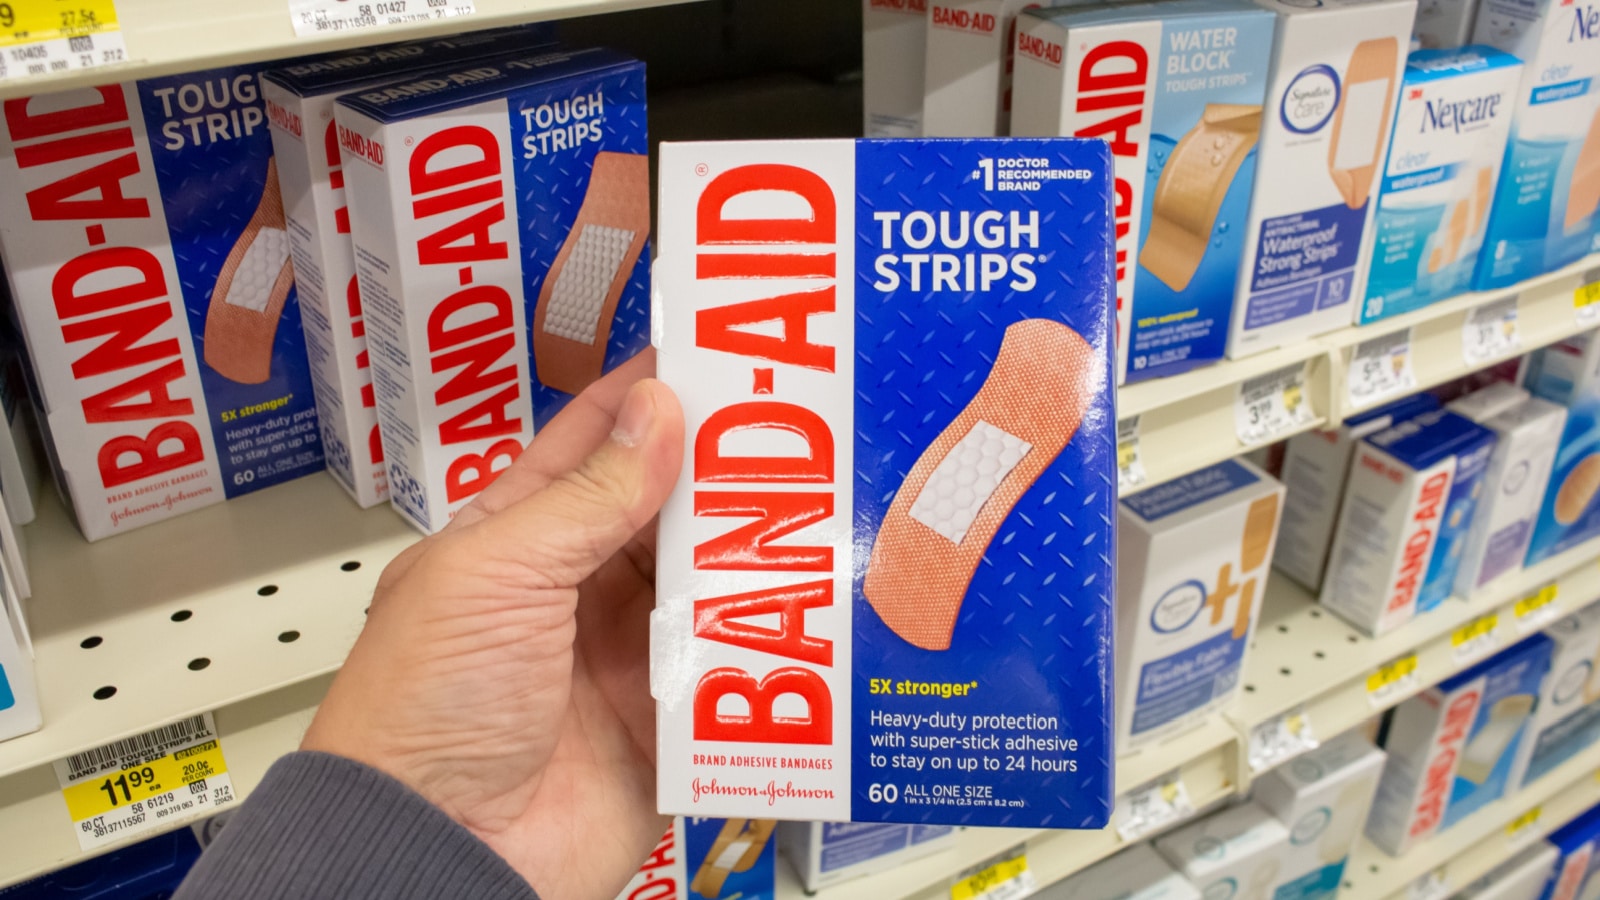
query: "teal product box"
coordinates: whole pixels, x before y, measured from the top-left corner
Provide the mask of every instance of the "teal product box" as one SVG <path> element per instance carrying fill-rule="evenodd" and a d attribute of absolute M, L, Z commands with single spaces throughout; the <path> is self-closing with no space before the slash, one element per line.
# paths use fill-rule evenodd
<path fill-rule="evenodd" d="M 1483 0 L 1475 25 L 1474 42 L 1495 46 L 1526 62 L 1501 178 L 1475 276 L 1475 287 L 1481 290 L 1503 287 L 1567 265 L 1600 248 L 1600 100 L 1600 4 L 1592 0 Z"/>
<path fill-rule="evenodd" d="M 1357 308 L 1357 325 L 1416 310 L 1469 289 L 1494 196 L 1523 68 L 1521 60 L 1488 46 L 1471 46 L 1455 50 L 1426 50 L 1412 53 L 1405 69 L 1385 175 L 1381 183 L 1373 233 L 1374 246 L 1365 299 Z"/>
<path fill-rule="evenodd" d="M 1549 480 L 1533 530 L 1524 564 L 1530 566 L 1600 534 L 1600 503 L 1594 502 L 1600 491 L 1600 341 L 1594 340 L 1595 332 L 1588 332 L 1531 353 L 1525 366 L 1524 383 L 1530 394 L 1567 408 L 1567 417 Z"/>
<path fill-rule="evenodd" d="M 1223 358 L 1253 185 L 1276 16 L 1248 0 L 1175 0 L 1100 8 L 1063 8 L 1032 11 L 1019 19 L 1012 124 L 1013 135 L 1107 138 L 1115 165 L 1118 309 L 1127 382 L 1176 374 Z"/>

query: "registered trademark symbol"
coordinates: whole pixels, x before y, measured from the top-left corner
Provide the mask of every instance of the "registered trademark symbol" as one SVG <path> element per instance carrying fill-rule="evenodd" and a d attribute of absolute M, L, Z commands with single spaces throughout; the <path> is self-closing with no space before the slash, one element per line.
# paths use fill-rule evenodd
<path fill-rule="evenodd" d="M 695 173 L 699 176 L 704 176 L 708 174 L 709 168 L 706 164 L 702 163 L 695 166 Z"/>

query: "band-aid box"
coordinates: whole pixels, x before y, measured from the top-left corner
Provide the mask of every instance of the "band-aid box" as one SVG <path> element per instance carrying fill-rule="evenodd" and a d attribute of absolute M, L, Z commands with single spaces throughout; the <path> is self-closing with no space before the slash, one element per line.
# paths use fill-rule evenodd
<path fill-rule="evenodd" d="M 1357 325 L 1416 310 L 1469 289 L 1495 193 L 1523 67 L 1519 59 L 1491 47 L 1472 46 L 1454 50 L 1423 50 L 1412 54 L 1407 62 L 1373 229 L 1373 249 L 1364 301 L 1357 307 Z"/>
<path fill-rule="evenodd" d="M 1154 487 L 1121 502 L 1118 516 L 1117 745 L 1120 753 L 1182 728 L 1230 701 L 1237 691 L 1239 676 L 1264 596 L 1284 492 L 1282 485 L 1246 461 L 1229 460 Z"/>
<path fill-rule="evenodd" d="M 788 821 L 779 823 L 778 838 L 780 853 L 790 862 L 806 892 L 813 892 L 823 887 L 862 876 L 892 869 L 952 846 L 958 833 L 954 826 L 839 822 L 803 822 Z"/>
<path fill-rule="evenodd" d="M 1154 840 L 1155 848 L 1206 897 L 1266 898 L 1279 880 L 1289 839 L 1288 831 L 1273 815 L 1253 801 L 1214 813 Z"/>
<path fill-rule="evenodd" d="M 1552 643 L 1551 662 L 1525 736 L 1520 745 L 1508 782 L 1508 789 L 1515 790 L 1534 782 L 1554 768 L 1593 744 L 1600 734 L 1600 682 L 1593 673 L 1600 656 L 1600 608 L 1593 605 L 1550 624 L 1543 633 Z"/>
<path fill-rule="evenodd" d="M 320 470 L 323 458 L 269 130 L 259 88 L 260 66 L 245 65 L 68 91 L 7 102 L 0 140 L 0 240 L 17 312 L 38 383 L 43 422 L 61 487 L 86 537 L 98 539 Z"/>
<path fill-rule="evenodd" d="M 863 0 L 863 94 L 864 134 L 868 137 L 916 137 L 922 135 L 923 85 L 928 28 L 928 0 Z"/>
<path fill-rule="evenodd" d="M 1476 423 L 1443 409 L 1414 416 L 1362 440 L 1356 449 L 1319 599 L 1322 604 L 1371 637 L 1381 635 L 1412 619 L 1417 614 L 1419 598 L 1431 575 L 1446 589 L 1453 583 L 1454 571 L 1446 554 L 1441 565 L 1450 567 L 1449 578 L 1433 569 L 1442 536 L 1456 537 L 1469 522 L 1451 521 L 1448 511 L 1453 498 L 1459 457 L 1466 456 L 1471 482 L 1480 479 L 1494 436 Z"/>
<path fill-rule="evenodd" d="M 1553 845 L 1540 841 L 1524 849 L 1454 895 L 1452 900 L 1539 900 L 1542 891 L 1549 879 L 1559 854 Z"/>
<path fill-rule="evenodd" d="M 1558 855 L 1543 893 L 1539 895 L 1540 900 L 1575 900 L 1589 895 L 1588 888 L 1595 870 L 1600 868 L 1600 805 L 1591 808 L 1549 835 L 1547 840 L 1556 850 Z"/>
<path fill-rule="evenodd" d="M 1421 615 L 1439 607 L 1453 592 L 1472 526 L 1476 519 L 1480 502 L 1486 490 L 1485 479 L 1498 439 L 1492 430 L 1480 426 L 1454 442 L 1455 465 L 1424 581 L 1417 593 L 1415 615 Z"/>
<path fill-rule="evenodd" d="M 1108 140 L 1117 169 L 1118 309 L 1127 311 L 1125 379 L 1135 381 L 1175 374 L 1217 361 L 1224 355 L 1250 194 L 1256 177 L 1256 148 L 1277 17 L 1250 0 L 1173 0 L 1098 8 L 1061 8 L 1031 11 L 1018 18 L 1012 135 L 1100 137 Z"/>
<path fill-rule="evenodd" d="M 1422 50 L 1449 50 L 1461 47 L 1471 42 L 1474 22 L 1478 7 L 1478 0 L 1419 0 L 1417 15 L 1413 28 L 1413 35 Z"/>
<path fill-rule="evenodd" d="M 928 10 L 922 109 L 923 135 L 930 137 L 1002 137 L 1010 133 L 1010 108 L 1017 15 L 1038 0 L 926 0 Z M 1042 5 L 1055 5 L 1049 0 Z"/>
<path fill-rule="evenodd" d="M 34 421 L 25 358 L 26 351 L 19 337 L 13 344 L 9 337 L 0 348 L 0 436 L 0 490 L 3 494 L 4 512 L 14 527 L 31 523 L 37 514 L 37 498 L 45 482 L 44 475 L 45 464 L 35 446 L 37 430 Z"/>
<path fill-rule="evenodd" d="M 774 900 L 776 893 L 776 857 L 775 822 L 769 820 L 725 819 L 675 817 L 659 842 L 631 880 L 617 896 L 615 900 Z"/>
<path fill-rule="evenodd" d="M 1375 196 L 1386 158 L 1395 102 L 1416 7 L 1415 0 L 1327 0 L 1310 5 L 1293 0 L 1257 0 L 1278 14 L 1273 66 L 1257 153 L 1257 175 L 1248 217 L 1227 352 L 1234 359 L 1282 346 L 1351 323 L 1354 301 L 1363 297 Z"/>
<path fill-rule="evenodd" d="M 1600 432 L 1594 425 L 1600 418 L 1600 343 L 1591 331 L 1540 349 L 1527 356 L 1523 374 L 1524 386 L 1535 396 L 1566 408 L 1567 417 L 1547 486 L 1542 499 L 1524 565 L 1532 565 L 1600 535 L 1600 503 L 1594 502 L 1600 491 Z"/>
<path fill-rule="evenodd" d="M 1279 900 L 1331 900 L 1338 895 L 1347 858 L 1367 819 L 1383 766 L 1385 755 L 1358 732 L 1347 732 L 1259 777 L 1252 786 L 1253 800 L 1274 815 L 1288 830 L 1287 848 L 1282 853 L 1282 868 L 1271 894 L 1261 895 Z"/>
<path fill-rule="evenodd" d="M 1491 211 L 1474 284 L 1480 290 L 1504 287 L 1565 265 L 1600 250 L 1600 36 L 1600 21 L 1595 4 L 1586 0 L 1481 0 L 1474 28 L 1474 43 L 1495 46 L 1525 62 L 1500 185 Z"/>
<path fill-rule="evenodd" d="M 1170 865 L 1147 843 L 1138 843 L 1063 880 L 1042 888 L 1033 895 L 1041 900 L 1105 900 L 1110 897 L 1119 900 L 1202 900 L 1201 893 Z"/>
<path fill-rule="evenodd" d="M 1321 590 L 1338 515 L 1344 499 L 1354 453 L 1361 439 L 1414 416 L 1438 408 L 1438 400 L 1431 394 L 1419 393 L 1348 418 L 1339 427 L 1302 433 L 1287 440 L 1281 476 L 1286 489 L 1284 509 L 1273 559 L 1273 567 L 1314 593 Z"/>
<path fill-rule="evenodd" d="M 37 696 L 32 646 L 25 632 L 26 626 L 21 617 L 21 597 L 16 593 L 7 562 L 0 558 L 0 741 L 36 731 L 42 726 L 41 712 Z"/>
<path fill-rule="evenodd" d="M 661 512 L 650 654 L 658 725 L 658 805 L 663 813 L 733 815 L 746 811 L 788 819 L 1100 829 L 1112 811 L 1111 620 L 1114 423 L 1111 379 L 1112 275 L 1110 154 L 1102 140 L 883 140 L 663 144 L 660 157 L 660 252 L 654 267 L 658 376 L 678 394 L 686 416 L 686 471 Z"/>
<path fill-rule="evenodd" d="M 579 391 L 642 348 L 648 339 L 649 192 L 644 65 L 613 51 L 594 49 L 494 57 L 341 96 L 335 111 L 350 206 L 352 235 L 392 504 L 424 532 L 437 531 L 514 460 L 535 433 Z"/>
<path fill-rule="evenodd" d="M 1414 844 L 1449 826 L 1504 794 L 1516 752 L 1549 662 L 1551 642 L 1538 634 L 1402 702 L 1391 714 L 1383 746 L 1387 759 L 1366 830 L 1367 837 L 1383 851 L 1399 857 Z"/>
<path fill-rule="evenodd" d="M 553 43 L 551 31 L 543 25 L 505 29 L 356 50 L 296 61 L 263 74 L 262 91 L 272 136 L 305 339 L 328 470 L 363 508 L 388 501 L 388 485 L 350 231 L 350 214 L 345 195 L 345 177 L 333 115 L 335 100 L 340 94 L 399 79 L 422 70 Z"/>

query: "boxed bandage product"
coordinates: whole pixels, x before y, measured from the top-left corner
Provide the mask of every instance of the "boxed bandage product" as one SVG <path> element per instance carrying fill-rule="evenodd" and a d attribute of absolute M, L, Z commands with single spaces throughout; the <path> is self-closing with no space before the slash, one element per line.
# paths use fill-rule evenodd
<path fill-rule="evenodd" d="M 1132 381 L 1175 374 L 1223 358 L 1246 217 L 1256 173 L 1256 148 L 1277 17 L 1250 0 L 1175 0 L 1098 8 L 1062 8 L 1030 12 L 1018 18 L 1012 134 L 1107 138 L 1116 165 L 1118 266 L 1119 354 L 1125 367 L 1118 375 Z"/>
<path fill-rule="evenodd" d="M 1596 869 L 1600 869 L 1600 806 L 1595 806 L 1550 834 L 1546 841 L 1556 849 L 1557 854 L 1540 900 L 1576 900 L 1593 897 L 1593 891 L 1600 885 L 1600 876 L 1595 876 Z"/>
<path fill-rule="evenodd" d="M 1471 42 L 1473 27 L 1479 0 L 1420 0 L 1412 35 L 1422 50 L 1449 50 L 1461 47 Z"/>
<path fill-rule="evenodd" d="M 1492 207 L 1474 282 L 1478 289 L 1499 288 L 1566 265 L 1600 249 L 1600 35 L 1600 6 L 1590 0 L 1481 0 L 1472 40 L 1507 51 L 1525 63 L 1500 184 Z"/>
<path fill-rule="evenodd" d="M 1320 590 L 1356 447 L 1364 437 L 1386 430 L 1396 423 L 1438 408 L 1438 400 L 1431 394 L 1422 392 L 1350 417 L 1337 428 L 1301 433 L 1287 440 L 1281 476 L 1286 490 L 1284 510 L 1273 558 L 1273 567 L 1314 593 Z"/>
<path fill-rule="evenodd" d="M 864 134 L 868 137 L 916 137 L 922 135 L 923 84 L 928 27 L 928 0 L 863 0 L 863 88 Z"/>
<path fill-rule="evenodd" d="M 685 409 L 687 470 L 662 510 L 651 643 L 652 692 L 658 701 L 658 806 L 664 813 L 733 815 L 742 810 L 789 819 L 1058 828 L 1103 828 L 1112 812 L 1111 614 L 1114 453 L 1110 156 L 1105 142 L 1073 139 L 893 140 L 663 144 L 660 155 L 660 252 L 653 272 L 658 373 Z M 1001 177 L 1022 166 L 1040 175 L 1023 181 Z"/>
<path fill-rule="evenodd" d="M 1283 871 L 1289 839 L 1288 830 L 1270 812 L 1251 802 L 1220 811 L 1154 840 L 1155 848 L 1206 897 L 1269 898 Z"/>
<path fill-rule="evenodd" d="M 1386 167 L 1378 194 L 1378 207 L 1373 225 L 1373 245 L 1364 301 L 1357 309 L 1357 325 L 1409 312 L 1469 289 L 1496 188 L 1523 67 L 1519 59 L 1492 47 L 1472 46 L 1454 50 L 1426 50 L 1411 54 L 1406 66 Z"/>
<path fill-rule="evenodd" d="M 73 90 L 7 102 L 0 145 L 0 243 L 38 387 L 59 482 L 86 537 L 96 540 L 322 469 L 323 458 L 269 130 L 259 88 L 259 66 L 249 65 Z"/>
<path fill-rule="evenodd" d="M 624 889 L 617 895 L 616 900 L 771 900 L 775 897 L 776 823 L 770 820 L 693 818 L 675 817 L 659 843 Z"/>
<path fill-rule="evenodd" d="M 1447 596 L 1459 561 L 1461 537 L 1470 524 L 1471 500 L 1494 445 L 1493 433 L 1461 416 L 1442 409 L 1415 416 L 1363 439 L 1356 449 L 1319 599 L 1321 603 L 1370 636 L 1379 636 L 1412 619 L 1428 584 L 1428 598 Z"/>
<path fill-rule="evenodd" d="M 1403 702 L 1393 711 L 1384 743 L 1387 759 L 1365 834 L 1388 854 L 1400 856 L 1412 845 L 1504 795 L 1518 747 L 1538 695 L 1540 681 L 1548 667 L 1551 644 L 1543 635 L 1536 635 Z"/>
<path fill-rule="evenodd" d="M 1414 0 L 1329 0 L 1312 4 L 1289 0 L 1258 0 L 1278 15 L 1273 67 L 1257 154 L 1257 176 L 1247 223 L 1227 352 L 1231 359 L 1261 352 L 1348 324 L 1356 301 L 1364 296 L 1374 201 L 1385 163 L 1397 94 L 1416 6 Z"/>
<path fill-rule="evenodd" d="M 805 890 L 811 891 L 856 877 L 892 869 L 953 845 L 957 832 L 953 826 L 867 823 L 781 822 L 778 831 L 779 849 L 796 871 Z"/>
<path fill-rule="evenodd" d="M 435 532 L 504 470 L 542 426 L 582 389 L 641 349 L 648 340 L 649 191 L 643 64 L 606 49 L 494 57 L 343 95 L 335 112 L 349 201 L 353 242 L 392 502 L 420 530 Z"/>
<path fill-rule="evenodd" d="M 177 828 L 29 880 L 0 889 L 0 900 L 168 900 L 178 889 L 201 854 L 202 846 L 188 828 Z"/>
<path fill-rule="evenodd" d="M 1185 726 L 1231 700 L 1237 690 L 1239 675 L 1265 593 L 1268 571 L 1284 493 L 1282 485 L 1246 461 L 1229 460 L 1149 489 L 1121 502 L 1118 517 L 1117 586 L 1119 595 L 1117 637 L 1117 747 L 1121 753 Z"/>
<path fill-rule="evenodd" d="M 392 81 L 423 70 L 554 43 L 548 29 L 542 26 L 506 29 L 356 50 L 292 62 L 264 73 L 262 89 L 275 151 L 290 249 L 328 470 L 363 508 L 387 501 L 388 485 L 356 272 L 340 147 L 334 121 L 335 99 L 341 94 Z"/>
<path fill-rule="evenodd" d="M 1600 683 L 1593 674 L 1596 663 L 1600 658 L 1600 606 L 1591 606 L 1551 624 L 1543 633 L 1552 641 L 1551 662 L 1525 736 L 1520 745 L 1508 783 L 1510 790 L 1516 790 L 1537 780 L 1595 742 L 1600 735 Z"/>
<path fill-rule="evenodd" d="M 1600 342 L 1592 331 L 1535 351 L 1527 357 L 1523 375 L 1524 384 L 1533 395 L 1566 408 L 1566 421 L 1529 543 L 1525 564 L 1532 565 L 1600 535 L 1600 503 L 1594 502 L 1600 491 L 1600 377 Z"/>
<path fill-rule="evenodd" d="M 1063 880 L 1043 888 L 1033 895 L 1041 900 L 1164 900 L 1203 900 L 1199 890 L 1175 870 L 1147 843 L 1138 843 Z"/>
<path fill-rule="evenodd" d="M 17 592 L 7 563 L 0 557 L 0 741 L 38 730 L 42 722 L 36 687 L 32 646 L 22 614 L 22 599 Z"/>
<path fill-rule="evenodd" d="M 3 495 L 4 512 L 13 526 L 27 525 L 36 517 L 38 495 L 44 483 L 44 463 L 35 447 L 37 428 L 33 421 L 24 357 L 26 351 L 19 338 L 13 343 L 9 335 L 0 348 L 0 439 L 0 491 Z"/>
<path fill-rule="evenodd" d="M 1488 873 L 1465 887 L 1453 896 L 1453 900 L 1538 900 L 1549 879 L 1559 854 L 1554 846 L 1544 841 L 1523 850 Z"/>
<path fill-rule="evenodd" d="M 1281 855 L 1283 867 L 1269 896 L 1273 900 L 1332 900 L 1338 893 L 1346 861 L 1368 815 L 1383 767 L 1384 754 L 1359 733 L 1348 732 L 1261 776 L 1252 787 L 1252 799 L 1274 815 L 1288 830 L 1288 845 Z"/>
<path fill-rule="evenodd" d="M 1024 9 L 1036 5 L 1055 5 L 1048 0 L 1042 4 L 1033 0 L 925 0 L 928 10 L 922 107 L 923 135 L 930 137 L 988 137 L 1009 135 L 1016 18 Z"/>

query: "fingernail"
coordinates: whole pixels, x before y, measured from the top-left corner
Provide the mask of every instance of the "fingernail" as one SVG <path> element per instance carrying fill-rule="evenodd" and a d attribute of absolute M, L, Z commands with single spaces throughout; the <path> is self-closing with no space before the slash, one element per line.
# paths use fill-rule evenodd
<path fill-rule="evenodd" d="M 654 399 L 647 385 L 639 384 L 631 388 L 618 415 L 610 438 L 616 443 L 629 448 L 637 446 L 647 437 L 656 415 Z"/>

